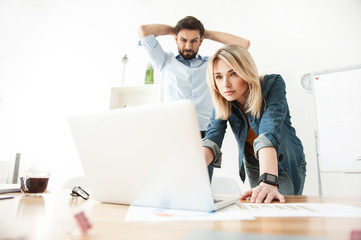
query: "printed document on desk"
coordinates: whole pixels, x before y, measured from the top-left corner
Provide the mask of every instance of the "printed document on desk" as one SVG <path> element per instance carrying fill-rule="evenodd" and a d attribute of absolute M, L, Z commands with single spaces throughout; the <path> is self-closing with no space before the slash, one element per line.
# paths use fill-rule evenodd
<path fill-rule="evenodd" d="M 334 217 L 361 218 L 361 208 L 342 204 L 305 203 L 277 203 L 267 204 L 263 203 L 259 204 L 251 203 L 237 203 L 215 212 L 204 212 L 168 209 L 146 207 L 134 206 L 130 206 L 126 217 L 124 221 L 131 222 L 140 222 L 151 221 L 155 222 L 178 221 L 214 221 L 237 220 L 252 220 L 258 217 Z"/>
<path fill-rule="evenodd" d="M 361 208 L 342 204 L 334 204 L 312 203 L 283 203 L 285 204 L 278 203 L 268 204 L 260 203 L 262 204 L 248 203 L 236 203 L 239 207 L 245 214 L 256 217 L 350 217 L 361 218 Z"/>
<path fill-rule="evenodd" d="M 182 210 L 170 209 L 158 208 L 135 206 L 130 206 L 127 215 L 125 219 L 126 222 L 156 222 L 179 221 L 215 221 L 238 220 L 253 220 L 254 218 L 243 211 L 235 204 L 234 204 L 227 207 L 217 211 L 213 212 L 195 211 Z"/>
<path fill-rule="evenodd" d="M 308 236 L 286 235 L 265 234 L 253 233 L 232 232 L 222 231 L 218 231 L 206 229 L 193 229 L 184 236 L 181 240 L 195 240 L 193 239 L 202 240 L 225 240 L 223 239 L 232 240 L 237 240 L 241 239 L 252 240 L 329 240 L 329 238 L 318 237 Z"/>

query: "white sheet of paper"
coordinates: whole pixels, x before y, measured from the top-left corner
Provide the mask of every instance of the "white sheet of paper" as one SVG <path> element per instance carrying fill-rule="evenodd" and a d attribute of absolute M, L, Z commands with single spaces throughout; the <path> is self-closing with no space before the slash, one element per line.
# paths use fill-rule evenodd
<path fill-rule="evenodd" d="M 312 203 L 291 203 L 277 204 L 279 203 L 268 204 L 238 203 L 239 208 L 246 214 L 256 217 L 350 217 L 361 218 L 361 208 L 346 205 L 342 204 L 334 204 Z"/>
<path fill-rule="evenodd" d="M 242 203 L 238 203 L 212 213 L 192 211 L 169 209 L 153 208 L 149 207 L 131 206 L 129 208 L 125 221 L 129 222 L 150 221 L 158 222 L 167 221 L 214 221 L 237 220 L 251 220 L 257 217 L 334 217 L 361 218 L 361 208 L 351 206 L 342 204 L 303 203 L 286 203 L 282 204 L 278 203 L 268 204 Z"/>
<path fill-rule="evenodd" d="M 243 211 L 235 204 L 222 209 L 215 212 L 203 212 L 182 210 L 168 209 L 146 207 L 134 206 L 130 206 L 125 220 L 127 222 L 152 221 L 152 222 L 175 221 L 214 221 L 237 220 L 253 220 L 254 218 Z"/>

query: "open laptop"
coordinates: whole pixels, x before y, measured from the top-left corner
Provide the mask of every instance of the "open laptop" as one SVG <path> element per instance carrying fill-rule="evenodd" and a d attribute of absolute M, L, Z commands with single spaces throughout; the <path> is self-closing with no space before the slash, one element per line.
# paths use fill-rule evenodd
<path fill-rule="evenodd" d="M 101 202 L 165 208 L 204 211 L 214 211 L 231 204 L 239 200 L 239 196 L 224 196 L 220 198 L 212 195 L 208 173 L 201 143 L 201 138 L 194 105 L 190 100 L 131 107 L 84 115 L 69 117 L 69 124 L 78 153 L 89 185 L 90 191 L 94 199 Z"/>

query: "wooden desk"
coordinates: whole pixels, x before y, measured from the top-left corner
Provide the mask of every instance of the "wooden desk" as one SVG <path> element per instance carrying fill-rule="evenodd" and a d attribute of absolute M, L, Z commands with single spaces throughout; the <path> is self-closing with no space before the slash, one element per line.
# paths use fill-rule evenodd
<path fill-rule="evenodd" d="M 86 201 L 81 199 L 72 201 L 69 190 L 58 190 L 45 193 L 43 197 L 37 198 L 24 196 L 20 193 L 12 194 L 3 194 L 15 196 L 15 199 L 0 200 L 0 239 L 36 239 L 80 239 L 147 239 L 162 240 L 181 239 L 193 229 L 202 229 L 249 233 L 292 235 L 298 235 L 318 237 L 326 237 L 330 239 L 350 239 L 351 230 L 361 229 L 361 218 L 256 218 L 256 220 L 201 222 L 172 222 L 160 223 L 154 222 L 132 223 L 124 222 L 128 206 L 111 204 L 103 204 L 90 199 Z M 361 198 L 334 198 L 302 196 L 286 196 L 286 201 L 290 203 L 341 203 L 361 207 Z M 82 237 L 74 219 L 73 215 L 81 210 L 85 212 L 93 226 L 86 237 Z"/>

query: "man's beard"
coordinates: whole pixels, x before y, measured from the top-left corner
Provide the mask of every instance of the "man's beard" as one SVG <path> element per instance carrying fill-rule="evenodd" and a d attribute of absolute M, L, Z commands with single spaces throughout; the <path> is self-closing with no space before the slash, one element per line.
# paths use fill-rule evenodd
<path fill-rule="evenodd" d="M 185 60 L 189 60 L 194 58 L 197 54 L 197 52 L 195 52 L 192 50 L 188 50 L 186 54 L 185 55 L 186 50 L 182 50 L 184 51 L 179 51 L 179 53 Z"/>

